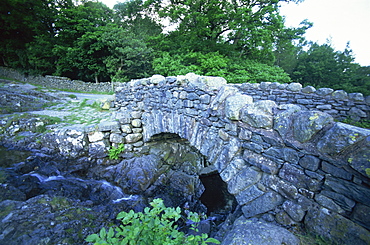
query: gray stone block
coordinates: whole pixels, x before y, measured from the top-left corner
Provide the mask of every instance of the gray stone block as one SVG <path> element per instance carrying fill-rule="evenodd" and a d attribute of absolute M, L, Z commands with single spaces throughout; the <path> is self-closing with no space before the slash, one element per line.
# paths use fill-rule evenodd
<path fill-rule="evenodd" d="M 320 160 L 320 159 L 314 156 L 308 155 L 306 155 L 299 160 L 299 165 L 300 165 L 306 169 L 313 171 L 315 171 L 319 168 Z"/>
<path fill-rule="evenodd" d="M 244 167 L 244 168 L 236 173 L 230 180 L 227 184 L 228 186 L 228 191 L 232 194 L 237 194 L 241 191 L 254 184 L 258 182 L 260 179 L 262 175 L 261 173 L 255 170 L 250 167 Z"/>
<path fill-rule="evenodd" d="M 259 214 L 262 214 L 274 209 L 275 208 L 283 203 L 283 199 L 278 193 L 271 191 L 270 191 L 255 199 L 246 205 L 242 207 L 242 209 L 243 213 L 246 218 L 250 218 L 255 216 Z"/>

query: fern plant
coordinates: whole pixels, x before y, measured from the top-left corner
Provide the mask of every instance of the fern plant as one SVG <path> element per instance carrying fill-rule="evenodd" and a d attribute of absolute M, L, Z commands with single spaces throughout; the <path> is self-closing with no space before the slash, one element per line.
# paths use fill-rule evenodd
<path fill-rule="evenodd" d="M 125 149 L 124 144 L 119 144 L 118 147 L 116 147 L 112 146 L 110 150 L 109 148 L 109 154 L 108 152 L 109 159 L 116 160 L 120 157 L 119 156 L 124 150 Z"/>
<path fill-rule="evenodd" d="M 155 245 L 178 245 L 183 244 L 196 245 L 200 244 L 204 245 L 209 243 L 220 244 L 218 240 L 213 238 L 209 238 L 207 234 L 197 235 L 186 235 L 185 233 L 178 231 L 176 223 L 181 217 L 181 210 L 179 207 L 175 208 L 165 207 L 163 200 L 158 198 L 153 200 L 150 204 L 152 208 L 146 207 L 143 212 L 136 213 L 132 210 L 129 212 L 120 212 L 116 217 L 123 223 L 119 227 L 111 228 L 107 232 L 105 228 L 102 228 L 98 234 L 89 235 L 85 240 L 95 244 L 114 245 L 119 244 L 126 245 L 142 245 L 146 244 Z M 197 223 L 200 222 L 200 218 L 198 214 L 189 211 L 188 218 L 192 224 L 191 229 L 198 233 Z"/>

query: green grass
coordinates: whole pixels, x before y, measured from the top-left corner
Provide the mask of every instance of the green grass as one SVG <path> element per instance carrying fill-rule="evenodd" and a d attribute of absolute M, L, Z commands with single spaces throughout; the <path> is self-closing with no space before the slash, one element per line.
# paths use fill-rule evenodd
<path fill-rule="evenodd" d="M 107 92 L 103 92 L 94 90 L 88 91 L 75 90 L 69 89 L 63 89 L 50 87 L 46 87 L 42 85 L 36 84 L 38 83 L 33 83 L 32 81 L 28 81 L 26 82 L 11 78 L 2 76 L 0 76 L 0 79 L 2 79 L 14 82 L 25 84 L 30 84 L 37 87 L 39 91 L 44 89 L 47 88 L 47 89 L 60 91 L 77 93 L 90 94 L 94 94 L 109 95 L 113 95 L 114 93 L 113 91 Z M 73 96 L 72 94 L 71 96 Z"/>
<path fill-rule="evenodd" d="M 355 126 L 359 127 L 364 128 L 370 129 L 370 120 L 365 120 L 355 121 L 350 118 L 345 118 L 347 119 L 341 120 L 341 122 Z"/>

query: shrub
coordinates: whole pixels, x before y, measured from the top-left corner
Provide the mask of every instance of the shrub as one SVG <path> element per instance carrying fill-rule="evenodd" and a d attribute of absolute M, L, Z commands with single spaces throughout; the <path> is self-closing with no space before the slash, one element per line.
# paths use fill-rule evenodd
<path fill-rule="evenodd" d="M 208 234 L 196 235 L 187 235 L 177 229 L 179 227 L 174 223 L 181 218 L 181 210 L 179 207 L 175 208 L 165 207 L 162 199 L 154 199 L 150 204 L 152 208 L 146 207 L 143 212 L 136 213 L 132 210 L 129 212 L 120 212 L 116 217 L 123 223 L 119 227 L 111 228 L 107 232 L 105 228 L 102 228 L 98 234 L 89 235 L 85 240 L 97 244 L 113 245 L 117 244 L 140 245 L 144 244 L 157 245 L 168 245 L 189 244 L 191 245 L 211 243 L 220 244 L 220 242 L 213 238 L 208 238 Z M 198 214 L 191 212 L 189 212 L 187 219 L 192 223 L 191 229 L 196 232 L 199 232 L 196 227 L 200 219 Z"/>

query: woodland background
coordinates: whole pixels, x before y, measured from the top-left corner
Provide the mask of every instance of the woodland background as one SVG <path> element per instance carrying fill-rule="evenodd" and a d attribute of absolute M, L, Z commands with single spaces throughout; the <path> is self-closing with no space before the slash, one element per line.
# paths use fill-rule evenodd
<path fill-rule="evenodd" d="M 88 82 L 124 81 L 159 74 L 166 76 L 185 74 L 191 72 L 201 75 L 222 76 L 232 83 L 269 81 L 285 83 L 295 81 L 318 88 L 327 87 L 370 95 L 370 66 L 365 67 L 354 62 L 354 56 L 349 43 L 344 51 L 335 50 L 329 41 L 322 45 L 305 40 L 303 36 L 306 30 L 313 25 L 308 21 L 303 21 L 297 28 L 287 28 L 279 11 L 279 3 L 284 2 L 300 2 L 301 0 L 133 0 L 118 3 L 112 10 L 98 1 L 54 0 L 2 0 L 0 7 L 0 65 L 17 69 L 29 74 L 66 76 L 71 78 Z"/>

